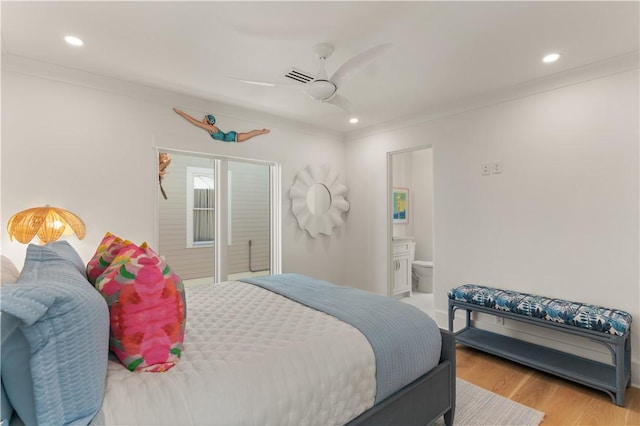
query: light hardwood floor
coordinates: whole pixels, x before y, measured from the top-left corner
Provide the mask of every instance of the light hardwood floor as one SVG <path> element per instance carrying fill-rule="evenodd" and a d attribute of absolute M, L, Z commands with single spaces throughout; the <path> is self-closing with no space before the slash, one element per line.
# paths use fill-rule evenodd
<path fill-rule="evenodd" d="M 609 426 L 620 425 L 640 425 L 640 388 L 627 388 L 624 408 L 613 404 L 608 394 L 564 380 L 498 357 L 458 345 L 457 352 L 457 377 L 530 407 L 546 413 L 542 425 L 605 425 Z"/>

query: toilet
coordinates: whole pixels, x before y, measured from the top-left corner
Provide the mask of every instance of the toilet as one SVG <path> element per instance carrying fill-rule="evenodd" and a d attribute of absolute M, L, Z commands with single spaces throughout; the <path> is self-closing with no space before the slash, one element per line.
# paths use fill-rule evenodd
<path fill-rule="evenodd" d="M 412 286 L 414 290 L 425 293 L 433 293 L 433 268 L 434 264 L 433 261 L 413 260 L 412 265 Z"/>

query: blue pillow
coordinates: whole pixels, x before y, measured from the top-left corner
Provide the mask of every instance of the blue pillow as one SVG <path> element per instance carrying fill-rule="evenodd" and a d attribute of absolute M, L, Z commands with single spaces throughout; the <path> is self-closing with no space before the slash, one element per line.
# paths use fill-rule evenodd
<path fill-rule="evenodd" d="M 80 272 L 82 276 L 86 278 L 86 265 L 75 249 L 66 241 L 63 240 L 49 243 L 44 246 L 51 249 L 57 253 L 61 257 L 72 263 Z"/>
<path fill-rule="evenodd" d="M 29 360 L 31 356 L 29 344 L 19 327 L 21 321 L 17 318 L 2 311 L 0 320 L 2 334 L 1 357 L 2 397 L 2 419 L 10 418 L 14 409 L 25 425 L 37 425 L 33 385 Z"/>
<path fill-rule="evenodd" d="M 13 408 L 10 403 L 7 397 L 1 379 L 0 382 L 0 424 L 9 424 L 11 417 L 13 413 Z"/>
<path fill-rule="evenodd" d="M 0 286 L 0 308 L 3 313 L 12 315 L 21 321 L 19 328 L 28 343 L 30 351 L 30 366 L 35 405 L 35 415 L 38 424 L 88 424 L 98 411 L 102 402 L 106 377 L 108 351 L 109 317 L 107 305 L 103 298 L 86 279 L 72 262 L 49 247 L 29 245 L 23 269 L 17 284 Z M 3 382 L 7 395 L 11 398 L 7 383 Z M 23 417 L 15 403 L 11 401 L 18 414 Z"/>

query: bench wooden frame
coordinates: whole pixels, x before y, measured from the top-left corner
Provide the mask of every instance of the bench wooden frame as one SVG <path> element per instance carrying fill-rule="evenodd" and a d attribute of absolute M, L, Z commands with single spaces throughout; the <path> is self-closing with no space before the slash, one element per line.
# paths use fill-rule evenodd
<path fill-rule="evenodd" d="M 630 386 L 631 376 L 631 351 L 630 332 L 628 331 L 622 336 L 615 335 L 499 310 L 478 305 L 464 301 L 449 299 L 449 330 L 453 332 L 453 326 L 456 310 L 466 310 L 466 326 L 455 333 L 457 342 L 540 370 L 605 392 L 610 395 L 615 404 L 623 407 L 626 388 Z M 471 321 L 471 315 L 474 311 L 550 329 L 581 337 L 605 346 L 612 354 L 612 364 L 607 364 L 565 352 L 474 327 Z"/>

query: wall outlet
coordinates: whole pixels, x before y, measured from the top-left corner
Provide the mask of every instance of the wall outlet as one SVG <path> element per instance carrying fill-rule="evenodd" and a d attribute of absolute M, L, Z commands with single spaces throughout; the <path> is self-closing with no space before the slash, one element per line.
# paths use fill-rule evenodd
<path fill-rule="evenodd" d="M 496 316 L 495 319 L 496 324 L 500 325 L 504 325 L 504 318 L 502 317 Z"/>
<path fill-rule="evenodd" d="M 491 163 L 482 163 L 481 168 L 481 175 L 483 176 L 490 175 L 491 173 L 492 168 Z"/>
<path fill-rule="evenodd" d="M 493 174 L 497 174 L 502 173 L 502 162 L 500 161 L 493 161 L 495 162 L 491 163 L 491 171 Z"/>

